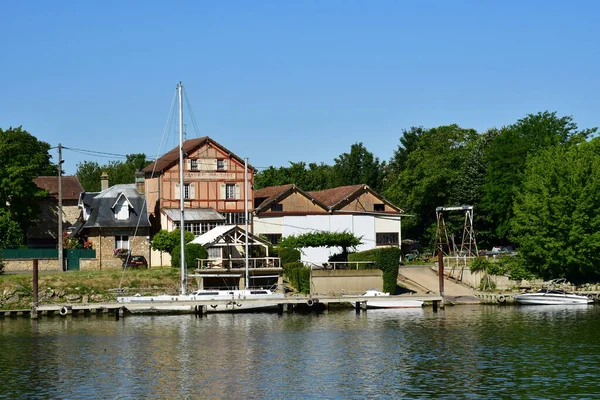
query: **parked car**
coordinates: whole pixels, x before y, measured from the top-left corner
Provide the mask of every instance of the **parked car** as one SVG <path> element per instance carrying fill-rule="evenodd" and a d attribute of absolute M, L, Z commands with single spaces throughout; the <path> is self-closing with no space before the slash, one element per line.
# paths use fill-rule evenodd
<path fill-rule="evenodd" d="M 144 256 L 138 255 L 134 255 L 124 259 L 123 263 L 123 267 L 132 268 L 148 268 L 148 264 Z"/>

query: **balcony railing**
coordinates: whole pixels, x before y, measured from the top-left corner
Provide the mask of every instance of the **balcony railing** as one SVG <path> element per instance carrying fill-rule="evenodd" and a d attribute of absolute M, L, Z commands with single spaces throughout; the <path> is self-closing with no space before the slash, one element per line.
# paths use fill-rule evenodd
<path fill-rule="evenodd" d="M 219 269 L 241 269 L 245 268 L 245 258 L 232 258 L 230 259 L 198 259 L 198 269 L 202 270 L 214 268 Z M 280 258 L 276 257 L 263 257 L 259 258 L 248 258 L 248 269 L 259 268 L 267 268 L 280 269 L 281 265 Z"/>

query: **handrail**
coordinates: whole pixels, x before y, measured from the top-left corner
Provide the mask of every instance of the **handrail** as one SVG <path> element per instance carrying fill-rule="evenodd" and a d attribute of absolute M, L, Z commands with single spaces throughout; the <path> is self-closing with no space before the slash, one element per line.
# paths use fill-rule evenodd
<path fill-rule="evenodd" d="M 232 258 L 228 259 L 197 259 L 198 269 L 223 268 L 227 269 L 236 268 L 245 268 L 246 258 Z M 270 268 L 277 269 L 281 268 L 281 262 L 279 257 L 260 257 L 256 258 L 248 258 L 248 268 Z"/>

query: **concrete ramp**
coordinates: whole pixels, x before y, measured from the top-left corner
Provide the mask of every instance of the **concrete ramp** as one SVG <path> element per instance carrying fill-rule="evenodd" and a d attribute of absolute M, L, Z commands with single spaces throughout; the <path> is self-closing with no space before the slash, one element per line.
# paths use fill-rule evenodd
<path fill-rule="evenodd" d="M 419 294 L 439 293 L 439 279 L 437 273 L 428 266 L 401 266 L 399 269 L 398 283 L 415 291 Z M 456 300 L 456 302 L 467 303 L 480 302 L 475 296 L 476 291 L 467 287 L 447 279 L 444 279 L 444 293 L 447 300 L 451 301 Z"/>

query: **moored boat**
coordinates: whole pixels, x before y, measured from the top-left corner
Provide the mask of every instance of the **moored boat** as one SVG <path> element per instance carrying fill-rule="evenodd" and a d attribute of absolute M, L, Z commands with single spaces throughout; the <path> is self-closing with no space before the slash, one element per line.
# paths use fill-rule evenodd
<path fill-rule="evenodd" d="M 361 295 L 365 299 L 367 309 L 392 309 L 415 308 L 423 308 L 423 300 L 414 300 L 401 296 L 392 296 L 388 293 L 381 292 L 374 289 L 370 289 Z M 355 307 L 354 303 L 351 304 Z"/>
<path fill-rule="evenodd" d="M 536 292 L 528 293 L 524 293 L 513 296 L 516 301 L 520 304 L 527 305 L 583 305 L 593 303 L 593 300 L 585 296 L 567 292 L 561 288 L 555 286 L 563 284 L 567 281 L 563 279 L 560 279 L 551 281 L 548 287 L 540 289 Z"/>

